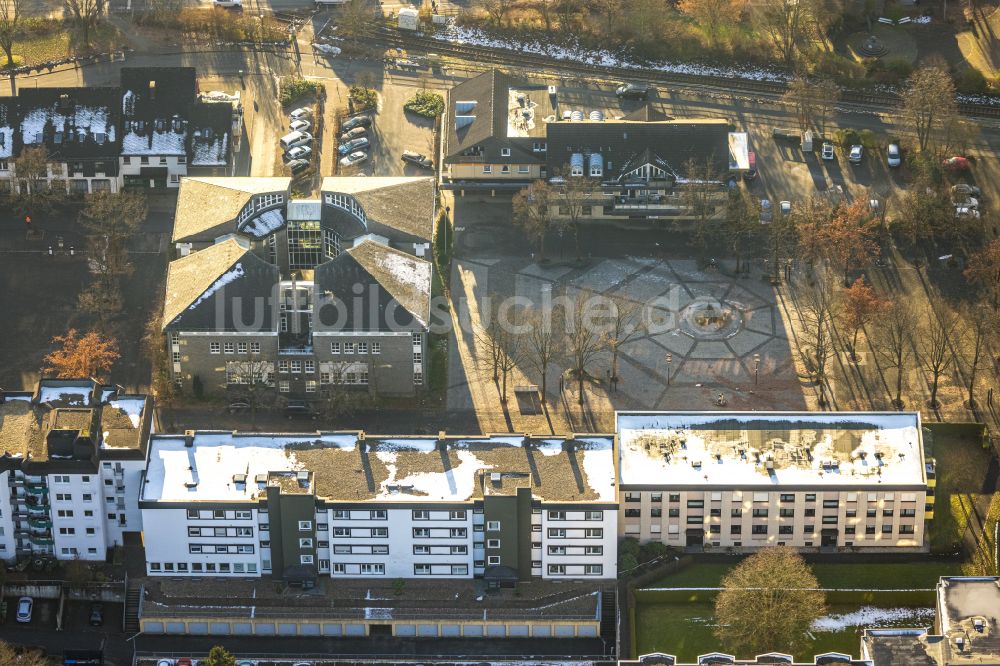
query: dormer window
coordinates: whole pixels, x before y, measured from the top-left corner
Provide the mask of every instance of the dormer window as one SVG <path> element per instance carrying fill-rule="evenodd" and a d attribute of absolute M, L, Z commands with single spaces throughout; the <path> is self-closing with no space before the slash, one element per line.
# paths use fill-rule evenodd
<path fill-rule="evenodd" d="M 161 132 L 164 130 L 165 124 L 163 120 L 162 119 L 158 119 L 155 121 L 155 125 L 156 131 Z"/>
<path fill-rule="evenodd" d="M 509 157 L 511 154 L 511 149 L 509 148 L 502 148 L 501 151 L 501 156 L 505 157 Z"/>

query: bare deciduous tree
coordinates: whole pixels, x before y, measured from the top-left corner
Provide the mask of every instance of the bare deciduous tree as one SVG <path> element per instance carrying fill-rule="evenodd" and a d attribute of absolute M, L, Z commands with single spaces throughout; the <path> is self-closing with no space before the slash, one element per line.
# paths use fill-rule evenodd
<path fill-rule="evenodd" d="M 678 9 L 693 19 L 701 26 L 712 45 L 717 44 L 719 33 L 724 27 L 734 25 L 739 19 L 743 4 L 742 0 L 681 0 L 678 4 Z"/>
<path fill-rule="evenodd" d="M 799 43 L 805 38 L 808 21 L 808 3 L 804 0 L 775 0 L 767 2 L 760 3 L 756 10 L 756 22 L 760 30 L 766 34 L 782 60 L 790 67 L 794 65 Z"/>
<path fill-rule="evenodd" d="M 976 409 L 975 392 L 978 369 L 986 349 L 987 338 L 996 322 L 996 313 L 983 307 L 979 304 L 971 303 L 962 308 L 961 315 L 963 324 L 962 339 L 960 345 L 968 370 L 967 380 L 968 398 L 968 405 L 970 409 Z"/>
<path fill-rule="evenodd" d="M 525 359 L 540 375 L 541 400 L 543 404 L 547 402 L 547 376 L 549 368 L 559 357 L 561 353 L 562 334 L 560 330 L 563 325 L 561 315 L 557 315 L 555 310 L 544 310 L 531 308 L 524 313 L 522 319 L 530 327 L 526 335 Z"/>
<path fill-rule="evenodd" d="M 840 90 L 836 83 L 827 79 L 813 81 L 801 76 L 791 81 L 783 99 L 786 103 L 795 108 L 800 128 L 803 132 L 814 127 L 821 134 L 825 132 L 826 119 L 832 114 L 836 102 L 839 98 Z"/>
<path fill-rule="evenodd" d="M 967 280 L 981 289 L 985 292 L 993 309 L 997 310 L 1000 306 L 1000 238 L 992 240 L 983 248 L 970 257 L 964 274 Z"/>
<path fill-rule="evenodd" d="M 226 362 L 227 387 L 233 400 L 246 402 L 251 414 L 251 428 L 255 428 L 257 413 L 260 407 L 273 399 L 274 373 L 274 363 L 266 360 L 256 353 L 244 359 L 232 360 Z"/>
<path fill-rule="evenodd" d="M 578 402 L 581 407 L 584 401 L 584 383 L 590 367 L 604 348 L 602 331 L 595 324 L 595 314 L 597 319 L 607 313 L 595 313 L 595 294 L 588 292 L 579 292 L 571 310 L 567 313 L 566 332 L 564 347 L 567 365 L 576 377 L 579 391 Z"/>
<path fill-rule="evenodd" d="M 552 187 L 545 180 L 539 180 L 531 183 L 524 189 L 515 194 L 512 200 L 513 216 L 513 222 L 522 228 L 528 236 L 539 244 L 539 262 L 546 262 L 545 243 L 546 236 L 553 224 L 552 212 L 553 200 L 555 195 Z"/>
<path fill-rule="evenodd" d="M 503 21 L 508 13 L 514 6 L 514 0 L 482 0 L 481 5 L 495 25 L 499 27 L 503 24 Z"/>
<path fill-rule="evenodd" d="M 580 241 L 582 219 L 584 211 L 584 207 L 588 205 L 588 197 L 593 194 L 594 184 L 591 179 L 583 175 L 572 175 L 572 170 L 568 166 L 557 174 L 560 183 L 554 187 L 555 196 L 554 201 L 557 207 L 558 219 L 556 224 L 565 225 L 573 231 L 575 252 L 577 262 L 582 261 L 582 251 Z"/>
<path fill-rule="evenodd" d="M 501 390 L 501 402 L 507 402 L 507 382 L 509 374 L 523 358 L 524 352 L 522 324 L 513 312 L 513 308 L 508 307 L 505 303 L 495 306 L 491 303 L 490 309 L 485 315 L 489 319 L 482 322 L 475 334 L 476 341 L 485 352 L 483 359 L 484 369 L 491 371 L 493 380 Z"/>
<path fill-rule="evenodd" d="M 769 650 L 778 650 L 791 653 L 801 647 L 813 622 L 826 612 L 825 595 L 813 573 L 799 554 L 791 547 L 779 546 L 765 548 L 743 560 L 722 579 L 722 588 L 715 602 L 716 635 L 728 651 L 737 654 L 759 654 Z"/>
<path fill-rule="evenodd" d="M 6 65 L 8 69 L 12 97 L 16 95 L 16 68 L 13 57 L 13 44 L 18 31 L 21 15 L 21 0 L 0 0 L 0 48 L 6 56 Z"/>
<path fill-rule="evenodd" d="M 90 46 L 90 33 L 105 14 L 106 0 L 63 0 L 64 12 L 75 24 L 83 30 L 83 41 L 85 46 Z"/>
<path fill-rule="evenodd" d="M 916 136 L 919 149 L 925 151 L 932 147 L 957 116 L 954 85 L 949 73 L 937 67 L 923 67 L 915 72 L 910 78 L 903 94 L 903 117 L 908 127 Z"/>
<path fill-rule="evenodd" d="M 930 311 L 924 322 L 917 341 L 917 353 L 919 361 L 931 376 L 930 408 L 934 409 L 938 407 L 937 396 L 941 376 L 948 370 L 954 359 L 951 349 L 958 331 L 959 319 L 957 314 L 939 299 L 931 302 Z"/>
<path fill-rule="evenodd" d="M 901 393 L 907 365 L 912 355 L 912 344 L 911 335 L 915 327 L 915 319 L 910 305 L 902 301 L 893 301 L 888 306 L 883 308 L 875 324 L 875 333 L 872 337 L 873 347 L 883 367 L 895 369 L 896 373 L 893 405 L 900 410 L 903 405 Z"/>
<path fill-rule="evenodd" d="M 830 358 L 834 355 L 834 348 L 831 327 L 833 319 L 833 306 L 829 287 L 824 280 L 819 280 L 814 287 L 803 292 L 799 308 L 803 333 L 799 343 L 799 350 L 804 364 L 819 388 L 818 405 L 823 406 L 827 404 L 826 391 L 827 370 Z"/>
<path fill-rule="evenodd" d="M 618 383 L 618 359 L 621 347 L 644 333 L 645 329 L 642 319 L 643 304 L 621 297 L 612 297 L 611 300 L 607 333 L 604 334 L 604 341 L 611 354 L 611 362 L 610 375 L 612 383 Z"/>

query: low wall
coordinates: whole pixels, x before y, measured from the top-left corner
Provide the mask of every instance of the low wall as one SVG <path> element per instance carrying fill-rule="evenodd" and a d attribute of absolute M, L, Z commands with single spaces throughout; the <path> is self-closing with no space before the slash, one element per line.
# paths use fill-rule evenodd
<path fill-rule="evenodd" d="M 331 621 L 322 619 L 289 617 L 285 618 L 241 618 L 237 619 L 213 618 L 156 617 L 140 619 L 141 631 L 146 634 L 323 637 L 367 637 L 373 625 L 390 626 L 393 636 L 404 637 L 535 638 L 598 638 L 600 630 L 600 621 L 538 621 L 529 619 L 496 621 L 399 621 L 374 619 L 370 621 Z"/>
<path fill-rule="evenodd" d="M 60 583 L 6 583 L 3 587 L 3 592 L 4 596 L 12 596 L 16 597 L 27 596 L 43 599 L 58 599 L 61 595 L 62 587 Z"/>

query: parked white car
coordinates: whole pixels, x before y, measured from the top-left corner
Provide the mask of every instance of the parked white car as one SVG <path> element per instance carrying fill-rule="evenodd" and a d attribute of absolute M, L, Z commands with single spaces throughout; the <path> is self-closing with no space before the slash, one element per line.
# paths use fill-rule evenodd
<path fill-rule="evenodd" d="M 33 598 L 25 596 L 20 598 L 18 601 L 16 615 L 16 621 L 19 623 L 27 623 L 31 622 L 33 609 Z"/>
<path fill-rule="evenodd" d="M 296 131 L 305 132 L 311 129 L 312 125 L 309 121 L 301 119 L 290 121 L 289 127 L 291 131 Z"/>
<path fill-rule="evenodd" d="M 311 117 L 311 109 L 304 107 L 294 109 L 289 115 L 291 119 L 296 120 L 307 118 Z"/>

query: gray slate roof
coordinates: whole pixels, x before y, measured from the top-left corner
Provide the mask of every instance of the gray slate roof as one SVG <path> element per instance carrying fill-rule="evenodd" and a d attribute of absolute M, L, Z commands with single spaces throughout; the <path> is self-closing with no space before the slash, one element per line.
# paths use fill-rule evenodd
<path fill-rule="evenodd" d="M 254 254 L 235 240 L 230 239 L 173 261 L 168 267 L 163 322 L 163 329 L 185 331 L 221 331 L 246 330 L 251 323 L 257 322 L 257 326 L 248 329 L 258 331 L 276 331 L 271 295 L 279 279 L 278 269 Z"/>

